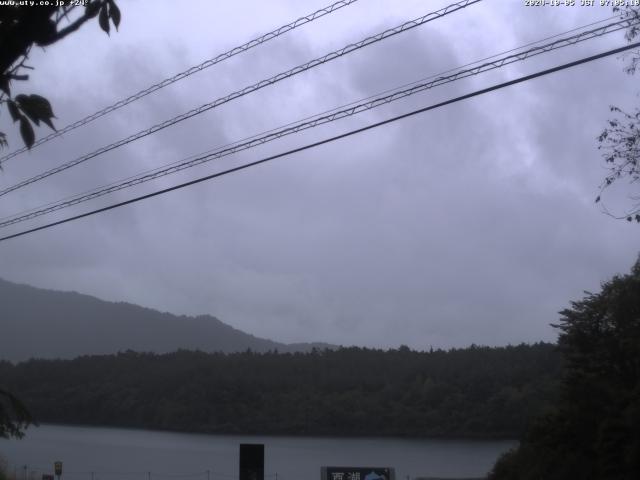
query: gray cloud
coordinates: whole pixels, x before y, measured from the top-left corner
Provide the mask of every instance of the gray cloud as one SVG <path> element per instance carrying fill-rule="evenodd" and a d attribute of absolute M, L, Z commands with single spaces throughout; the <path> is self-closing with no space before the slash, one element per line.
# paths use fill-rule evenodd
<path fill-rule="evenodd" d="M 636 102 L 633 79 L 622 74 L 620 61 L 608 60 L 455 105 L 198 186 L 0 245 L 2 277 L 45 287 L 75 290 L 113 300 L 124 300 L 177 313 L 210 313 L 247 332 L 284 341 L 325 341 L 376 346 L 410 345 L 417 348 L 509 343 L 555 339 L 549 324 L 557 319 L 557 311 L 616 272 L 626 271 L 637 253 L 637 229 L 605 217 L 592 203 L 603 172 L 595 141 L 611 103 Z M 224 106 L 2 200 L 2 215 L 126 176 L 487 55 L 606 16 L 611 12 L 574 9 L 565 17 L 543 9 L 530 11 L 513 2 L 503 9 L 487 2 Z M 252 22 L 234 23 L 231 8 L 206 27 L 203 16 L 225 6 L 194 6 L 184 11 L 158 4 L 154 24 L 143 23 L 145 1 L 123 8 L 123 30 L 106 40 L 95 28 L 37 57 L 37 72 L 69 87 L 47 91 L 63 124 L 170 73 L 175 72 L 303 12 L 298 2 L 280 3 L 269 13 L 263 3 L 248 6 L 260 12 Z M 27 156 L 9 163 L 2 175 L 7 184 L 144 127 L 373 32 L 425 12 L 423 2 L 362 2 L 333 17 L 180 83 Z M 404 102 L 290 138 L 96 202 L 101 205 L 299 145 L 558 62 L 598 48 L 621 43 L 622 35 L 422 94 Z M 97 41 L 95 55 L 73 64 L 66 59 L 77 42 Z M 33 82 L 45 92 L 45 80 Z"/>

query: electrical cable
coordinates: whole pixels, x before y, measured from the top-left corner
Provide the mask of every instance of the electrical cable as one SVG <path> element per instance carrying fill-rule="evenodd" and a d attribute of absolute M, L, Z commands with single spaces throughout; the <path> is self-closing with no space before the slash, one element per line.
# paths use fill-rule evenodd
<path fill-rule="evenodd" d="M 309 144 L 232 168 L 134 198 L 57 221 L 9 235 L 0 238 L 0 242 L 15 238 L 107 211 L 144 200 L 206 181 L 255 166 L 280 158 L 307 150 L 397 121 L 464 100 L 560 71 L 623 52 L 640 46 L 640 42 L 631 44 L 577 60 L 498 84 L 403 114 Z"/>
<path fill-rule="evenodd" d="M 98 111 L 64 127 L 38 140 L 32 145 L 31 150 L 36 147 L 64 134 L 89 123 L 103 116 L 142 98 L 163 88 L 225 60 L 278 37 L 292 30 L 338 10 L 359 0 L 341 0 L 298 19 L 241 45 L 233 48 L 171 77 L 163 80 L 124 99 L 118 101 Z M 25 146 L 0 158 L 0 166 L 10 159 L 31 149 Z"/>
<path fill-rule="evenodd" d="M 311 117 L 313 120 L 296 122 L 268 132 L 262 136 L 253 136 L 218 149 L 193 156 L 151 171 L 129 177 L 123 181 L 104 186 L 55 202 L 7 217 L 0 219 L 0 228 L 32 219 L 127 188 L 131 187 L 217 159 L 293 134 L 369 110 L 438 86 L 499 68 L 517 61 L 522 61 L 537 55 L 595 38 L 628 27 L 627 23 L 619 21 L 569 37 L 563 38 L 554 42 L 535 47 L 529 50 L 497 59 L 470 69 L 460 70 L 449 76 L 435 75 L 424 80 L 437 79 L 424 83 L 410 83 L 411 87 L 403 89 L 405 85 L 394 90 L 392 94 L 381 97 L 369 97 L 362 103 L 352 102 L 347 109 L 335 111 L 327 115 L 321 114 Z"/>
<path fill-rule="evenodd" d="M 223 145 L 164 165 L 135 174 L 115 182 L 88 190 L 80 193 L 65 197 L 59 200 L 25 210 L 19 213 L 0 218 L 0 222 L 5 220 L 11 218 L 34 211 L 40 208 L 47 207 L 70 199 L 74 199 L 94 192 L 101 189 L 117 185 L 121 182 L 127 181 L 147 174 L 156 172 L 167 167 L 179 164 L 206 154 L 210 154 L 218 150 L 223 149 L 296 124 L 297 123 L 321 116 L 358 103 L 375 98 L 381 95 L 414 85 L 479 63 L 494 58 L 523 49 L 529 46 L 535 45 L 554 38 L 620 17 L 618 14 L 610 17 L 600 20 L 578 27 L 532 42 L 504 51 L 483 58 L 445 71 L 438 74 L 428 76 L 415 81 L 362 98 L 286 124 Z"/>
<path fill-rule="evenodd" d="M 85 162 L 107 152 L 157 132 L 175 124 L 210 110 L 235 99 L 261 89 L 285 79 L 292 77 L 310 69 L 341 57 L 364 47 L 409 30 L 479 2 L 483 0 L 462 0 L 441 9 L 364 39 L 360 41 L 349 45 L 269 78 L 263 80 L 196 108 L 115 142 L 30 178 L 1 190 L 0 196 L 2 196 Z"/>

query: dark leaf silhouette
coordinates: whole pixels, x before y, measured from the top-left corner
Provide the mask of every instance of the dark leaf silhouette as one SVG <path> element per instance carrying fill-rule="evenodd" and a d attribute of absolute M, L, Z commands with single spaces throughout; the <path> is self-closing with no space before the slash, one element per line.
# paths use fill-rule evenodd
<path fill-rule="evenodd" d="M 111 20 L 117 29 L 121 21 L 121 14 L 115 0 L 89 0 L 85 2 L 60 2 L 56 7 L 54 2 L 49 2 L 41 8 L 21 7 L 17 5 L 1 10 L 0 34 L 0 92 L 10 98 L 4 100 L 14 122 L 20 122 L 20 134 L 27 147 L 31 148 L 35 142 L 33 127 L 29 122 L 37 126 L 42 122 L 54 130 L 53 118 L 55 118 L 50 104 L 45 98 L 38 95 L 18 95 L 15 99 L 11 99 L 11 90 L 10 85 L 12 81 L 25 81 L 30 78 L 23 71 L 34 67 L 24 65 L 31 48 L 36 45 L 43 46 L 54 44 L 77 30 L 86 22 L 99 15 L 98 24 L 109 35 Z M 0 147 L 7 145 L 5 133 L 1 132 Z M 86 4 L 83 10 L 74 6 L 80 3 Z"/>
<path fill-rule="evenodd" d="M 13 394 L 5 390 L 0 389 L 0 438 L 8 438 L 12 437 L 19 438 L 23 437 L 23 430 L 29 425 L 34 423 L 32 416 L 24 404 Z"/>
<path fill-rule="evenodd" d="M 15 103 L 14 101 L 10 100 L 7 102 L 8 110 L 14 122 L 18 121 L 22 116 L 19 111 L 18 107 Z"/>
<path fill-rule="evenodd" d="M 10 85 L 9 87 L 10 80 L 8 76 L 6 75 L 0 75 L 0 90 L 1 90 L 8 96 L 10 96 Z"/>
<path fill-rule="evenodd" d="M 85 6 L 85 14 L 86 14 L 88 18 L 94 18 L 99 13 L 101 6 L 101 2 L 97 0 L 93 0 Z"/>
<path fill-rule="evenodd" d="M 88 18 L 92 18 L 96 16 L 100 10 L 101 5 L 102 7 L 102 3 L 98 0 L 93 0 L 87 4 L 84 8 L 85 8 L 85 14 Z"/>
<path fill-rule="evenodd" d="M 109 3 L 109 14 L 111 18 L 116 29 L 117 30 L 119 26 L 121 19 L 121 13 L 118 7 L 115 3 L 114 1 L 110 0 Z"/>
<path fill-rule="evenodd" d="M 38 95 L 33 94 L 31 95 L 19 95 L 15 98 L 21 109 L 37 126 L 41 120 L 51 128 L 55 130 L 50 118 L 55 118 L 49 101 L 45 98 Z"/>
<path fill-rule="evenodd" d="M 107 6 L 105 3 L 100 10 L 99 17 L 99 24 L 103 31 L 105 31 L 108 35 L 110 31 L 109 16 Z"/>
<path fill-rule="evenodd" d="M 29 149 L 32 147 L 35 141 L 35 136 L 33 128 L 29 121 L 25 116 L 20 119 L 20 133 L 25 144 Z"/>

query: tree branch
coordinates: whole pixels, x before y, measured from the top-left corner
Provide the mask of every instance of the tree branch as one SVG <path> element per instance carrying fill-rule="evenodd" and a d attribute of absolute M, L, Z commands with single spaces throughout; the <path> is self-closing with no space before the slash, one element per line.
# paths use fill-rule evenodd
<path fill-rule="evenodd" d="M 59 40 L 76 31 L 88 20 L 89 20 L 95 16 L 89 11 L 85 8 L 85 13 L 69 25 L 61 30 L 58 31 L 54 37 L 52 37 L 50 41 L 48 41 L 46 45 L 49 45 L 58 41 Z M 95 3 L 102 5 L 105 3 L 105 0 L 99 0 Z"/>
<path fill-rule="evenodd" d="M 54 43 L 79 29 L 85 22 L 91 18 L 86 13 L 80 17 L 73 22 L 69 25 L 56 33 L 44 46 L 50 45 Z"/>

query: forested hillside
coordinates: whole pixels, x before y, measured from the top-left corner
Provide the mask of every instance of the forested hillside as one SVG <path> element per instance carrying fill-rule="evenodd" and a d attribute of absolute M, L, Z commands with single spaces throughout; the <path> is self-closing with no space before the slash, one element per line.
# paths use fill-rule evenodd
<path fill-rule="evenodd" d="M 308 353 L 263 353 L 210 354 L 187 351 L 159 355 L 129 352 L 104 356 L 86 356 L 71 360 L 32 360 L 15 365 L 8 362 L 0 362 L 0 382 L 24 400 L 39 422 L 122 426 L 203 432 L 297 434 L 515 437 L 525 429 L 530 418 L 541 413 L 553 398 L 560 371 L 560 359 L 553 344 L 538 344 L 498 348 L 476 347 L 446 351 L 414 352 L 405 347 L 388 351 L 354 348 Z"/>
<path fill-rule="evenodd" d="M 571 302 L 571 307 L 560 312 L 558 346 L 565 365 L 558 388 L 557 398 L 549 412 L 532 421 L 519 446 L 501 457 L 488 478 L 492 480 L 561 480 L 570 479 L 593 480 L 623 480 L 640 479 L 640 257 L 628 274 L 615 276 L 603 285 L 599 293 L 586 292 L 583 299 Z"/>

